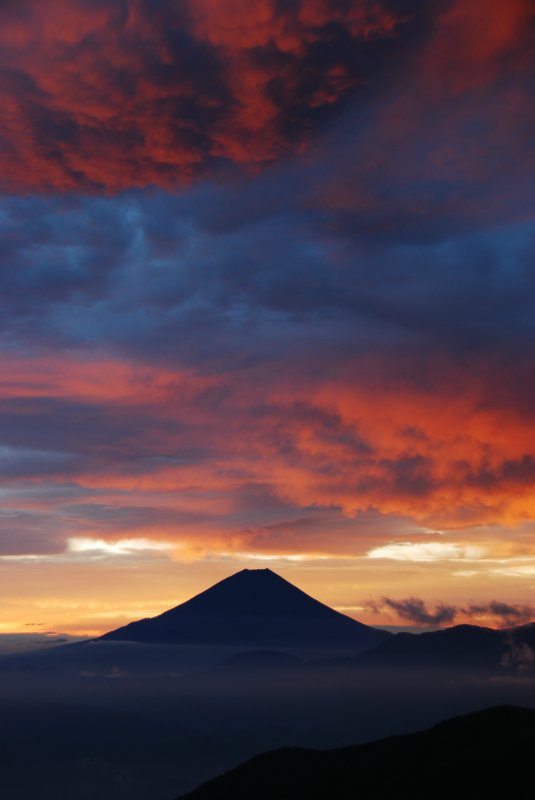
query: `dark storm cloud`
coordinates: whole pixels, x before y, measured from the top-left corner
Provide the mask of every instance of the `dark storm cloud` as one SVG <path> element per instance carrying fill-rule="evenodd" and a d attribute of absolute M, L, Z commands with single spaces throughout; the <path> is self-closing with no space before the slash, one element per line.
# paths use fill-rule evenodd
<path fill-rule="evenodd" d="M 47 463 L 56 472 L 64 469 L 74 475 L 85 459 L 98 452 L 104 458 L 120 454 L 127 442 L 134 447 L 135 431 L 143 431 L 144 436 L 150 436 L 150 430 L 156 436 L 161 424 L 158 420 L 148 417 L 142 404 L 129 410 L 128 419 L 124 414 L 124 409 L 115 409 L 99 402 L 81 402 L 60 398 L 44 397 L 0 399 L 0 436 L 5 446 L 4 451 L 0 450 L 0 471 L 4 462 L 6 476 L 15 464 L 19 452 L 21 466 L 27 464 L 31 474 L 32 465 L 45 471 Z M 178 436 L 183 429 L 181 421 L 168 419 L 165 424 L 169 437 Z M 152 453 L 146 438 L 142 456 L 146 459 L 156 455 L 165 457 L 166 453 L 160 448 Z M 190 449 L 184 455 L 193 462 L 199 454 Z M 27 449 L 32 445 L 43 450 Z M 41 392 L 46 395 L 46 390 L 42 387 Z"/>
<path fill-rule="evenodd" d="M 2 202 L 3 264 L 1 275 L 3 336 L 8 339 L 36 338 L 66 347 L 103 342 L 196 360 L 214 356 L 213 343 L 237 357 L 236 340 L 240 340 L 243 359 L 243 334 L 246 330 L 257 358 L 280 349 L 290 332 L 295 347 L 309 338 L 318 339 L 318 320 L 325 343 L 338 339 L 342 349 L 382 347 L 394 338 L 413 346 L 463 349 L 493 345 L 527 347 L 533 340 L 533 274 L 530 266 L 535 248 L 535 228 L 528 222 L 493 231 L 451 236 L 437 243 L 404 244 L 392 239 L 370 245 L 365 238 L 348 243 L 343 237 L 334 237 L 320 217 L 292 210 L 215 232 L 203 215 L 204 201 L 210 210 L 210 188 L 190 198 L 142 197 L 77 202 L 7 201 Z M 233 198 L 214 188 L 218 203 L 225 207 Z"/>

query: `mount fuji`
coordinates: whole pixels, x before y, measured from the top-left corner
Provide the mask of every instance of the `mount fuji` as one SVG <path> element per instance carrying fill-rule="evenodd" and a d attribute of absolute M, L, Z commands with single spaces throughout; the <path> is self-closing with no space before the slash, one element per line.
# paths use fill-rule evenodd
<path fill-rule="evenodd" d="M 101 641 L 138 642 L 148 644 L 235 646 L 246 648 L 313 648 L 340 649 L 357 652 L 377 645 L 391 637 L 388 632 L 370 627 L 338 612 L 311 597 L 269 569 L 245 569 L 227 578 L 182 604 L 155 617 L 136 621 L 101 636 Z"/>

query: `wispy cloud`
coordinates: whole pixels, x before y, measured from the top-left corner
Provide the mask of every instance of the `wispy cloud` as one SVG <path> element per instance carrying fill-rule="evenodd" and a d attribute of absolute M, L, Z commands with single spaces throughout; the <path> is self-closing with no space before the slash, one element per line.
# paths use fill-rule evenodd
<path fill-rule="evenodd" d="M 83 538 L 73 538 L 68 540 L 68 552 L 74 554 L 84 554 L 92 556 L 123 556 L 142 553 L 144 554 L 168 552 L 177 549 L 177 545 L 170 542 L 164 542 L 146 538 L 121 539 L 117 541 L 107 541 L 103 539 Z"/>
<path fill-rule="evenodd" d="M 472 545 L 464 545 L 453 543 L 427 542 L 399 542 L 381 546 L 373 549 L 366 554 L 369 559 L 384 559 L 398 561 L 421 562 L 448 561 L 476 561 L 485 556 L 486 552 L 484 548 Z"/>
<path fill-rule="evenodd" d="M 459 622 L 474 621 L 480 624 L 490 624 L 502 627 L 509 627 L 535 621 L 535 607 L 521 604 L 511 604 L 494 600 L 487 603 L 472 603 L 465 606 L 441 603 L 431 606 L 422 599 L 417 597 L 411 597 L 398 600 L 392 598 L 384 597 L 379 601 L 368 600 L 363 606 L 377 614 L 394 615 L 399 619 L 423 626 L 441 627 Z"/>

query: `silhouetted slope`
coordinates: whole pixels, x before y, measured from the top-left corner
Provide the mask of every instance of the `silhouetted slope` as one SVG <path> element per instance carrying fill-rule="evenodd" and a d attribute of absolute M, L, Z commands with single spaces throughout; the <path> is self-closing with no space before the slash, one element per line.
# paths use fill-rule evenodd
<path fill-rule="evenodd" d="M 534 792 L 532 767 L 535 756 L 535 711 L 512 707 L 497 707 L 447 721 L 423 732 L 390 738 L 369 744 L 323 752 L 293 748 L 283 749 L 262 755 L 182 796 L 184 800 L 312 800 L 432 800 L 439 798 L 509 798 L 517 794 L 522 797 L 532 797 Z"/>
<path fill-rule="evenodd" d="M 518 672 L 535 671 L 535 623 L 523 626 L 504 630 L 497 630 L 469 625 L 462 625 L 423 634 L 400 633 L 370 650 L 355 657 L 351 662 L 355 665 L 369 667 L 383 667 L 387 668 L 406 667 L 417 668 L 426 667 L 487 670 L 508 669 Z"/>
<path fill-rule="evenodd" d="M 154 618 L 137 621 L 104 635 L 101 639 L 153 643 L 242 645 L 250 647 L 291 646 L 343 647 L 357 650 L 373 646 L 391 637 L 388 632 L 369 627 L 341 614 L 312 598 L 270 570 L 243 570 L 222 581 L 188 601 Z"/>

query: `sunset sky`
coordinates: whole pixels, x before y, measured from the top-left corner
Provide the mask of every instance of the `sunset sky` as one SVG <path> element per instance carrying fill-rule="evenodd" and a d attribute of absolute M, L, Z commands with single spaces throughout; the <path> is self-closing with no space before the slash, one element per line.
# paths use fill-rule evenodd
<path fill-rule="evenodd" d="M 240 568 L 270 567 L 314 596 L 371 624 L 512 624 L 533 618 L 535 579 L 535 2 L 527 0 L 3 0 L 0 14 L 0 633 L 53 631 L 92 634 L 165 610 Z"/>

